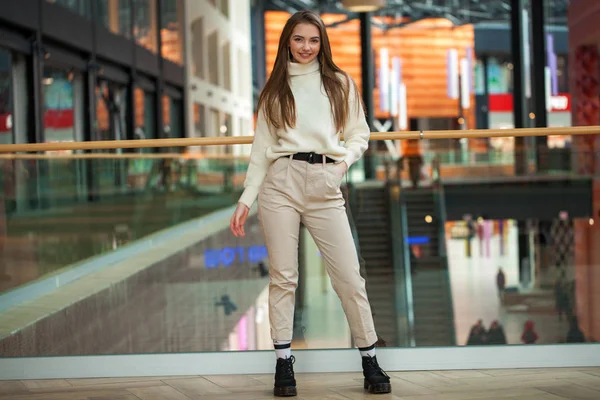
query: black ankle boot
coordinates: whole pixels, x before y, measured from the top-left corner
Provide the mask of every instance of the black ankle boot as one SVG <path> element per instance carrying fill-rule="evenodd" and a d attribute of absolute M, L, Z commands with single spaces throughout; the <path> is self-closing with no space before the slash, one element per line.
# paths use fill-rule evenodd
<path fill-rule="evenodd" d="M 373 394 L 382 394 L 391 392 L 391 385 L 389 376 L 382 370 L 377 361 L 376 356 L 371 357 L 367 356 L 362 357 L 362 364 L 364 379 L 364 388 Z"/>
<path fill-rule="evenodd" d="M 295 360 L 294 355 L 286 359 L 281 358 L 277 359 L 274 389 L 274 395 L 278 397 L 288 397 L 297 395 L 296 384 L 293 367 Z"/>

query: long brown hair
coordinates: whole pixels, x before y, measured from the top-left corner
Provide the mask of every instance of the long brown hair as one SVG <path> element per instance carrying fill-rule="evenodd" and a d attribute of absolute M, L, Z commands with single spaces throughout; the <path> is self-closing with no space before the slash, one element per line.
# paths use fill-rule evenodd
<path fill-rule="evenodd" d="M 325 26 L 319 15 L 311 11 L 298 11 L 290 17 L 284 27 L 280 37 L 277 55 L 272 72 L 260 95 L 258 103 L 258 111 L 263 110 L 267 122 L 275 129 L 285 129 L 294 127 L 296 123 L 296 106 L 289 82 L 288 61 L 290 61 L 290 54 L 289 41 L 294 29 L 298 24 L 307 23 L 316 26 L 320 32 L 321 44 L 319 54 L 317 55 L 320 65 L 322 84 L 329 99 L 336 129 L 339 134 L 344 130 L 350 111 L 350 89 L 353 84 L 356 105 L 362 108 L 362 103 L 357 89 L 353 80 L 333 62 L 330 43 Z"/>

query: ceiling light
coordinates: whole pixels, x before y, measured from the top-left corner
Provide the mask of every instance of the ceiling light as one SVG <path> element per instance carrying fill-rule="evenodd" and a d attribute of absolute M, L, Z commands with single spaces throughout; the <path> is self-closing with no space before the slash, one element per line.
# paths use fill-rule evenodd
<path fill-rule="evenodd" d="M 342 0 L 343 7 L 353 12 L 371 12 L 386 7 L 386 0 Z"/>

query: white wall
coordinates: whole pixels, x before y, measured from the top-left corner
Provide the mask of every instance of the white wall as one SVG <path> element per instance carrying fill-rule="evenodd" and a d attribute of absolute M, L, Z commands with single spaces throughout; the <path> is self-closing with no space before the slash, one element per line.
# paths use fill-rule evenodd
<path fill-rule="evenodd" d="M 185 54 L 187 66 L 187 88 L 189 95 L 187 130 L 189 137 L 208 136 L 241 136 L 253 134 L 248 130 L 253 126 L 252 93 L 250 10 L 249 0 L 185 0 L 185 23 L 186 29 Z M 194 104 L 204 105 L 204 112 L 200 117 L 204 125 L 203 132 L 197 132 L 194 122 Z M 231 115 L 230 129 L 226 134 L 221 133 L 221 126 L 225 114 Z M 238 154 L 242 151 L 241 146 L 234 146 L 234 154 Z M 214 117 L 214 109 L 220 112 L 219 123 Z M 224 86 L 228 79 L 231 84 L 229 90 Z M 226 59 L 230 60 L 228 69 L 224 64 Z M 211 76 L 216 77 L 216 82 L 211 82 Z M 225 149 L 213 149 L 218 152 Z M 229 79 L 224 75 L 229 73 Z"/>

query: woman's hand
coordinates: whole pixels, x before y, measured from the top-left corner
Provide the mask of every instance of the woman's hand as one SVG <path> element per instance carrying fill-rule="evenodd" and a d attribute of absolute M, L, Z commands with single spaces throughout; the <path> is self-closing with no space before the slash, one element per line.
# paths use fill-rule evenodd
<path fill-rule="evenodd" d="M 242 203 L 238 203 L 237 207 L 234 213 L 231 218 L 230 223 L 230 229 L 234 236 L 245 236 L 244 225 L 248 217 L 249 209 L 246 205 Z"/>

